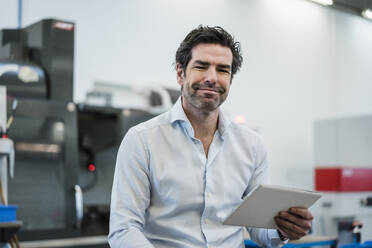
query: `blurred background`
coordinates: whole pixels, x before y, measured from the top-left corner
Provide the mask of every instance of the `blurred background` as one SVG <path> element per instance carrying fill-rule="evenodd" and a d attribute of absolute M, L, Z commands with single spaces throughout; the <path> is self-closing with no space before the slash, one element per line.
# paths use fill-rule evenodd
<path fill-rule="evenodd" d="M 5 135 L 14 142 L 15 158 L 14 178 L 8 178 L 6 187 L 9 204 L 18 205 L 17 218 L 22 222 L 19 227 L 19 237 L 24 247 L 35 247 L 36 241 L 77 237 L 96 237 L 100 243 L 107 231 L 110 192 L 117 147 L 126 131 L 132 126 L 169 109 L 180 94 L 173 63 L 176 50 L 187 33 L 200 24 L 223 27 L 241 42 L 244 61 L 241 70 L 234 78 L 229 96 L 224 107 L 235 120 L 251 127 L 262 135 L 269 153 L 270 169 L 270 183 L 324 192 L 325 196 L 312 208 L 316 217 L 313 234 L 325 236 L 336 236 L 340 234 L 340 222 L 363 222 L 362 240 L 372 240 L 372 106 L 371 102 L 372 82 L 372 21 L 367 18 L 371 13 L 364 9 L 372 9 L 372 0 L 357 1 L 335 0 L 321 4 L 307 0 L 207 0 L 203 1 L 137 0 L 118 1 L 77 0 L 0 0 L 0 47 L 0 84 L 8 89 L 2 112 L 4 123 L 14 114 L 14 121 Z"/>

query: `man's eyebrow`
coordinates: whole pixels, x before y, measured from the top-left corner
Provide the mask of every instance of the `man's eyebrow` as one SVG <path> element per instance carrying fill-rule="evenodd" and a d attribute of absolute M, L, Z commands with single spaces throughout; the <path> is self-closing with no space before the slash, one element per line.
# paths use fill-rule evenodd
<path fill-rule="evenodd" d="M 205 66 L 209 66 L 210 64 L 209 62 L 198 60 L 197 60 L 193 63 L 196 64 L 197 64 Z M 231 65 L 227 64 L 218 64 L 217 67 L 219 68 L 226 69 L 230 69 L 231 67 Z"/>
<path fill-rule="evenodd" d="M 218 64 L 217 67 L 220 68 L 225 69 L 229 69 L 232 67 L 228 64 Z"/>
<path fill-rule="evenodd" d="M 193 63 L 195 64 L 199 64 L 204 66 L 208 66 L 211 64 L 209 62 L 198 60 L 197 60 Z"/>

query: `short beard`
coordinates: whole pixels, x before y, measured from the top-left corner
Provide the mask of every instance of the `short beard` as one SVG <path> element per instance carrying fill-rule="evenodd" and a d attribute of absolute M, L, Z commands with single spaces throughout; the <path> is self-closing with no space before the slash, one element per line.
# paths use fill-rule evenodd
<path fill-rule="evenodd" d="M 187 102 L 195 108 L 200 110 L 204 112 L 211 112 L 215 110 L 225 101 L 227 96 L 226 91 L 227 90 L 219 86 L 216 90 L 220 95 L 216 100 L 216 101 L 211 102 L 207 101 L 207 102 L 203 101 L 200 96 L 197 95 L 196 91 L 200 89 L 205 89 L 210 87 L 203 86 L 203 85 L 199 83 L 195 83 L 190 87 L 189 88 L 187 84 L 185 89 L 185 85 L 181 86 L 182 97 L 183 96 Z"/>

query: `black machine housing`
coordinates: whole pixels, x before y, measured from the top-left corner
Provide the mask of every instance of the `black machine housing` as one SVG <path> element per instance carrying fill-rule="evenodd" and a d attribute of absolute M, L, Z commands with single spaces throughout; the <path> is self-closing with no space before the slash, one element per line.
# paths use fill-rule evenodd
<path fill-rule="evenodd" d="M 84 201 L 84 217 L 81 230 L 82 234 L 87 236 L 104 234 L 108 233 L 110 199 L 117 153 L 118 149 L 123 138 L 129 128 L 139 123 L 154 117 L 155 115 L 142 110 L 130 109 L 123 109 L 111 107 L 95 106 L 80 104 L 76 105 L 78 109 L 79 149 L 80 162 L 79 183 L 83 191 Z M 94 165 L 94 170 L 89 170 L 89 165 Z"/>
<path fill-rule="evenodd" d="M 7 86 L 8 104 L 8 113 L 11 113 L 12 102 L 16 97 L 18 104 L 13 124 L 7 133 L 15 144 L 15 179 L 8 179 L 8 192 L 9 204 L 19 205 L 16 218 L 24 222 L 19 234 L 20 241 L 56 239 L 86 236 L 108 235 L 110 197 L 117 151 L 122 139 L 130 127 L 156 116 L 143 110 L 116 108 L 108 106 L 93 106 L 73 103 L 74 35 L 75 25 L 70 22 L 48 19 L 36 23 L 22 29 L 8 29 L 0 30 L 0 85 Z M 83 216 L 78 215 L 76 193 L 76 185 L 81 186 L 83 197 Z M 154 107 L 161 102 L 160 98 L 153 94 L 149 100 Z M 178 91 L 171 91 L 170 96 L 174 103 L 180 95 Z M 107 243 L 99 245 L 92 244 L 88 247 L 109 247 Z M 88 168 L 91 163 L 95 166 L 93 171 Z"/>
<path fill-rule="evenodd" d="M 29 99 L 21 99 L 18 105 L 16 118 L 8 134 L 14 142 L 16 159 L 15 166 L 15 178 L 8 180 L 8 195 L 9 203 L 18 206 L 17 219 L 22 220 L 23 225 L 19 234 L 20 240 L 35 240 L 79 236 L 81 232 L 78 228 L 79 222 L 77 214 L 74 187 L 78 182 L 78 170 L 77 163 L 78 159 L 77 130 L 77 112 L 72 103 L 67 104 L 57 101 L 52 101 Z"/>
<path fill-rule="evenodd" d="M 46 19 L 21 29 L 5 29 L 0 31 L 0 84 L 7 86 L 7 94 L 10 95 L 25 97 L 36 97 L 40 99 L 46 99 L 60 101 L 72 101 L 73 97 L 73 80 L 74 58 L 74 33 L 75 25 L 69 22 L 51 19 Z"/>
<path fill-rule="evenodd" d="M 81 232 L 76 206 L 75 185 L 78 185 L 78 171 L 79 163 L 77 117 L 76 105 L 72 103 L 73 93 L 74 41 L 74 31 L 75 27 L 73 23 L 59 20 L 50 19 L 41 21 L 21 29 L 8 29 L 0 30 L 0 85 L 7 86 L 8 104 L 7 114 L 11 113 L 12 102 L 16 99 L 18 103 L 13 124 L 8 131 L 8 137 L 14 141 L 15 151 L 15 179 L 8 179 L 8 192 L 9 204 L 18 205 L 17 218 L 24 223 L 18 235 L 21 241 L 59 238 L 79 236 Z"/>

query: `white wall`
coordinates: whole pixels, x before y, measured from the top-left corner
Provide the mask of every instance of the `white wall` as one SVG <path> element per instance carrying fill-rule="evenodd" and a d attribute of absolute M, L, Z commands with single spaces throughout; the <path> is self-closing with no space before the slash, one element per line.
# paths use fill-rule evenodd
<path fill-rule="evenodd" d="M 372 89 L 372 53 L 371 49 L 372 39 L 372 22 L 359 18 L 355 18 L 349 15 L 345 14 L 343 15 L 336 15 L 333 22 L 334 50 L 335 48 L 334 61 L 335 67 L 334 80 L 337 85 L 337 107 L 336 111 L 338 116 L 363 115 L 372 113 L 371 95 Z"/>
<path fill-rule="evenodd" d="M 234 79 L 231 94 L 225 106 L 233 115 L 242 114 L 246 116 L 249 125 L 260 127 L 270 153 L 271 169 L 271 178 L 273 183 L 309 188 L 313 187 L 312 173 L 313 169 L 312 126 L 314 119 L 333 116 L 372 113 L 369 94 L 372 90 L 371 76 L 372 72 L 369 68 L 372 63 L 372 23 L 359 17 L 324 7 L 305 0 L 246 0 L 190 0 L 186 1 L 172 0 L 107 0 L 79 0 L 24 0 L 24 26 L 44 18 L 51 17 L 76 21 L 75 93 L 74 100 L 82 101 L 87 90 L 91 88 L 94 81 L 101 80 L 139 84 L 156 83 L 176 87 L 175 74 L 172 64 L 177 47 L 186 34 L 199 24 L 222 26 L 232 33 L 241 41 L 244 57 L 243 69 Z M 0 27 L 16 26 L 17 14 L 13 0 L 1 0 Z M 4 11 L 3 6 L 7 7 L 9 11 Z"/>
<path fill-rule="evenodd" d="M 1 0 L 0 3 L 0 29 L 5 28 L 15 28 L 17 27 L 18 15 L 18 6 L 17 1 L 7 0 Z"/>

